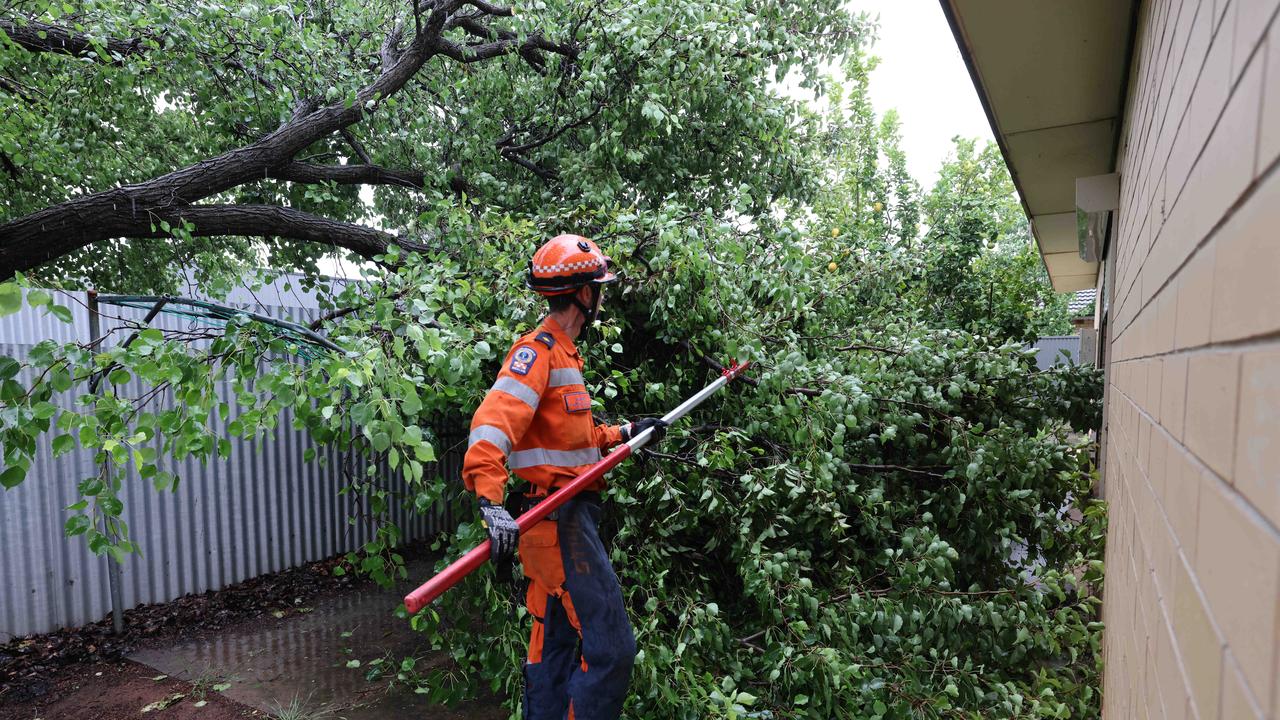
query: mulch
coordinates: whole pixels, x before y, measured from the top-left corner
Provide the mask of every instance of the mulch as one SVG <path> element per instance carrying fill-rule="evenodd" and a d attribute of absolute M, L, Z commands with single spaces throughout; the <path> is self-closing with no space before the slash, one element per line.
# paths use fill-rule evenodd
<path fill-rule="evenodd" d="M 110 615 L 93 624 L 12 640 L 0 646 L 0 718 L 7 708 L 55 705 L 68 675 L 83 680 L 86 666 L 122 662 L 141 642 L 159 639 L 185 639 L 205 635 L 267 612 L 292 612 L 320 597 L 371 584 L 369 579 L 350 573 L 335 577 L 333 568 L 343 563 L 340 556 L 269 575 L 257 577 L 220 590 L 184 596 L 167 603 L 139 606 L 124 613 L 126 631 L 119 636 L 112 633 Z M 425 546 L 405 555 L 425 553 Z M 76 717 L 114 717 L 109 715 L 80 715 Z M 200 714 L 204 720 L 222 717 Z M 166 710 L 165 718 L 176 717 Z M 198 709 L 203 714 L 208 706 Z M 33 717 L 29 714 L 14 717 Z M 46 720 L 53 716 L 41 715 Z"/>

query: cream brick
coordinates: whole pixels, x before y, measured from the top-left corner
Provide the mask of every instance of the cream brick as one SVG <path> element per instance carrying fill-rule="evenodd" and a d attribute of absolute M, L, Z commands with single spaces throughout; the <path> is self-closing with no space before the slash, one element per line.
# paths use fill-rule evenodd
<path fill-rule="evenodd" d="M 1185 58 L 1197 51 L 1197 47 L 1189 44 L 1194 39 L 1200 39 L 1202 43 L 1207 44 L 1208 30 L 1196 30 L 1192 23 L 1200 5 L 1196 0 L 1184 0 L 1177 12 L 1177 24 L 1171 44 L 1171 50 L 1166 73 L 1163 108 L 1159 114 L 1159 131 L 1153 152 L 1158 166 L 1167 167 L 1170 149 L 1185 110 L 1190 88 L 1182 68 Z M 1168 174 L 1165 181 L 1169 186 L 1165 193 L 1176 192 L 1186 176 L 1178 177 Z M 1201 45 L 1198 52 L 1202 53 L 1205 45 Z"/>
<path fill-rule="evenodd" d="M 1280 526 L 1280 349 L 1275 351 L 1248 353 L 1242 359 L 1239 418 L 1239 427 L 1237 435 L 1234 485 L 1250 503 L 1275 525 Z"/>
<path fill-rule="evenodd" d="M 1158 353 L 1167 353 L 1174 349 L 1178 296 L 1172 287 L 1166 287 L 1158 296 L 1155 303 L 1156 313 L 1156 325 L 1153 340 L 1153 352 Z"/>
<path fill-rule="evenodd" d="M 1231 479 L 1234 457 L 1236 416 L 1239 380 L 1240 356 L 1235 353 L 1205 353 L 1192 356 L 1189 361 L 1187 391 L 1187 407 L 1185 420 L 1186 444 L 1202 461 L 1224 478 Z"/>
<path fill-rule="evenodd" d="M 1145 417 L 1140 416 L 1137 449 L 1137 465 L 1142 478 L 1148 478 L 1148 472 L 1150 452 L 1150 438 L 1152 430 L 1152 425 L 1149 420 Z"/>
<path fill-rule="evenodd" d="M 1167 516 L 1162 512 L 1160 516 L 1160 520 L 1156 525 L 1156 536 L 1152 540 L 1152 554 L 1156 586 L 1161 601 L 1168 605 L 1172 605 L 1175 571 L 1175 564 L 1181 562 L 1179 555 L 1179 548 L 1173 531 L 1167 520 Z"/>
<path fill-rule="evenodd" d="M 1214 16 L 1216 28 L 1215 32 L 1221 32 L 1230 38 L 1232 33 L 1233 21 L 1236 9 L 1244 0 L 1214 0 L 1215 15 Z"/>
<path fill-rule="evenodd" d="M 1235 12 L 1233 47 L 1233 77 L 1238 77 L 1254 52 L 1262 42 L 1273 14 L 1280 5 L 1280 0 L 1245 0 L 1234 4 L 1238 7 Z"/>
<path fill-rule="evenodd" d="M 1126 394 L 1134 408 L 1141 408 L 1146 387 L 1146 364 L 1144 359 L 1138 359 L 1131 363 L 1129 382 Z M 1135 433 L 1133 437 L 1136 445 L 1137 437 L 1136 431 L 1140 429 L 1140 425 L 1135 425 Z M 1135 340 L 1139 331 L 1135 328 Z"/>
<path fill-rule="evenodd" d="M 1154 189 L 1147 212 L 1147 225 L 1150 229 L 1150 234 L 1152 246 L 1157 243 L 1163 231 L 1167 210 L 1164 200 L 1164 189 L 1165 179 L 1162 173 Z"/>
<path fill-rule="evenodd" d="M 1255 696 L 1270 699 L 1272 690 L 1272 675 L 1276 654 L 1276 605 L 1280 590 L 1280 541 L 1240 500 L 1230 486 L 1206 475 L 1200 495 L 1197 549 L 1195 565 L 1200 586 L 1208 602 L 1209 611 L 1240 664 L 1242 672 Z"/>
<path fill-rule="evenodd" d="M 1164 523 L 1163 512 L 1148 483 L 1143 479 L 1135 483 L 1138 487 L 1135 493 L 1137 502 L 1138 539 L 1136 543 L 1140 550 L 1140 575 L 1139 579 L 1140 591 L 1139 597 L 1145 600 L 1152 599 L 1156 596 L 1154 573 L 1156 553 L 1153 546 L 1161 542 L 1158 534 Z"/>
<path fill-rule="evenodd" d="M 1169 444 L 1164 431 L 1157 426 L 1152 432 L 1150 438 L 1148 478 L 1153 492 L 1158 502 L 1163 505 L 1166 483 L 1166 472 L 1169 450 Z"/>
<path fill-rule="evenodd" d="M 1266 63 L 1265 82 L 1257 167 L 1262 172 L 1271 165 L 1280 153 L 1280 24 L 1273 23 L 1267 42 L 1262 51 Z"/>
<path fill-rule="evenodd" d="M 1228 649 L 1224 664 L 1222 707 L 1219 717 L 1225 720 L 1263 720 L 1266 716 L 1257 704 L 1257 700 L 1250 692 L 1232 651 Z"/>
<path fill-rule="evenodd" d="M 1200 471 L 1182 449 L 1177 448 L 1169 460 L 1167 492 L 1164 506 L 1167 517 L 1183 553 L 1190 562 L 1195 560 L 1196 550 L 1199 497 L 1201 489 Z"/>
<path fill-rule="evenodd" d="M 1172 148 L 1171 163 L 1175 157 L 1187 157 L 1193 168 L 1198 164 L 1198 160 L 1221 113 L 1226 104 L 1231 86 L 1230 69 L 1232 53 L 1232 33 L 1214 33 L 1195 82 L 1195 87 Z M 1184 59 L 1183 72 L 1188 71 L 1187 63 L 1196 61 L 1189 56 Z M 1198 174 L 1195 169 L 1188 169 L 1188 181 Z M 1184 195 L 1179 193 L 1179 204 Z M 1182 185 L 1184 192 L 1188 185 Z"/>
<path fill-rule="evenodd" d="M 1185 720 L 1189 690 L 1182 661 L 1175 647 L 1166 617 L 1162 620 L 1163 629 L 1155 637 L 1157 672 L 1162 690 L 1165 714 L 1168 720 Z"/>
<path fill-rule="evenodd" d="M 1228 341 L 1280 330 L 1280 280 L 1276 277 L 1280 268 L 1280 174 L 1272 174 L 1222 230 L 1215 243 L 1214 297 L 1212 311 L 1212 337 L 1215 342 Z"/>
<path fill-rule="evenodd" d="M 1273 676 L 1273 688 L 1275 688 L 1273 695 L 1271 713 L 1272 718 L 1280 717 L 1280 663 L 1277 663 Z M 1280 628 L 1279 626 L 1275 643 L 1280 647 Z M 1280 613 L 1280 607 L 1278 607 L 1276 612 Z M 1280 626 L 1280 621 L 1277 625 Z"/>
<path fill-rule="evenodd" d="M 1188 363 L 1188 357 L 1184 355 L 1176 355 L 1165 358 L 1164 365 L 1161 399 L 1161 422 L 1174 438 L 1182 440 L 1184 432 L 1184 418 L 1186 394 L 1186 383 Z"/>
<path fill-rule="evenodd" d="M 1221 675 L 1223 642 L 1214 627 L 1191 574 L 1185 565 L 1180 564 L 1177 571 L 1173 625 L 1176 643 L 1186 670 L 1195 711 L 1200 718 L 1216 718 L 1221 690 Z"/>
<path fill-rule="evenodd" d="M 1210 244 L 1196 253 L 1181 271 L 1176 279 L 1179 297 L 1175 337 L 1175 344 L 1180 349 L 1202 345 L 1210 340 L 1215 256 L 1214 245 Z"/>
<path fill-rule="evenodd" d="M 1140 669 L 1144 676 L 1144 705 L 1154 717 L 1162 717 L 1166 715 L 1163 706 L 1162 698 L 1163 694 L 1158 673 L 1156 650 L 1154 641 L 1149 641 L 1147 654 Z"/>
<path fill-rule="evenodd" d="M 1155 421 L 1160 422 L 1162 399 L 1163 358 L 1156 357 L 1150 360 L 1147 382 L 1147 388 L 1144 408 Z"/>
<path fill-rule="evenodd" d="M 1187 40 L 1181 52 L 1166 123 L 1168 128 L 1168 137 L 1161 142 L 1162 148 L 1169 148 L 1167 197 L 1171 207 L 1180 194 L 1198 153 L 1177 152 L 1178 138 L 1183 135 L 1188 119 L 1190 103 L 1212 38 L 1212 26 L 1206 20 L 1212 10 L 1212 0 L 1188 1 L 1179 20 L 1179 33 L 1185 33 Z"/>
<path fill-rule="evenodd" d="M 1177 262 L 1182 255 L 1182 251 L 1202 242 L 1221 221 L 1255 177 L 1255 166 L 1262 87 L 1262 61 L 1252 62 L 1219 119 L 1215 116 L 1217 124 L 1178 201 L 1177 213 L 1183 244 L 1170 248 L 1172 262 Z M 1197 152 L 1186 145 L 1178 145 L 1173 152 Z M 1207 112 L 1197 105 L 1192 110 L 1197 113 Z M 1206 72 L 1219 69 L 1206 65 Z M 1212 122 L 1206 117 L 1202 122 Z M 1200 82 L 1207 82 L 1203 75 Z M 1218 82 L 1226 82 L 1225 77 Z"/>

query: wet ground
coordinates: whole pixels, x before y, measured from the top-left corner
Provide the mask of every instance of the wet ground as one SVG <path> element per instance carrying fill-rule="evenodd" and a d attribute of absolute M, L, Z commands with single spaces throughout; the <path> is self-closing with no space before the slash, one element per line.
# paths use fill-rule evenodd
<path fill-rule="evenodd" d="M 417 656 L 430 663 L 421 635 L 394 614 L 409 586 L 392 590 L 360 589 L 316 600 L 313 606 L 269 614 L 205 636 L 142 648 L 129 657 L 162 673 L 190 682 L 226 686 L 219 694 L 275 717 L 292 708 L 310 711 L 309 717 L 355 720 L 374 720 L 413 717 L 419 720 L 502 719 L 508 716 L 496 700 L 481 701 L 451 709 L 432 705 L 422 696 L 403 686 L 389 687 L 387 682 L 365 680 L 371 661 Z M 421 579 L 429 576 L 429 564 L 410 568 L 410 577 Z"/>

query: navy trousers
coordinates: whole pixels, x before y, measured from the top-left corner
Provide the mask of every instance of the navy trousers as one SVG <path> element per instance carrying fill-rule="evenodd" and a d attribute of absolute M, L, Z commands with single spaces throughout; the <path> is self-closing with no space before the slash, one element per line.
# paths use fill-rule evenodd
<path fill-rule="evenodd" d="M 635 638 L 624 608 L 621 587 L 597 532 L 601 509 L 597 493 L 583 493 L 562 506 L 555 521 L 544 521 L 522 537 L 520 551 L 525 573 L 531 580 L 526 601 L 534 620 L 528 661 L 525 666 L 524 719 L 529 720 L 617 720 L 621 713 L 636 653 Z"/>

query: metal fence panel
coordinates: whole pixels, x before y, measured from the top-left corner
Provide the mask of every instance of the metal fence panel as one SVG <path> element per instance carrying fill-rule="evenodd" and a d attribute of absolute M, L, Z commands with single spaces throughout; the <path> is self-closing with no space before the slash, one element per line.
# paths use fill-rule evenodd
<path fill-rule="evenodd" d="M 1038 369 L 1044 370 L 1059 364 L 1078 365 L 1080 361 L 1081 337 L 1076 335 L 1068 336 L 1042 336 L 1032 346 L 1037 352 L 1036 360 Z"/>
<path fill-rule="evenodd" d="M 273 437 L 232 441 L 231 457 L 202 463 L 193 459 L 170 460 L 167 469 L 182 477 L 175 492 L 159 492 L 132 472 L 123 481 L 124 518 L 142 553 L 129 557 L 121 568 L 123 608 L 171 600 L 186 594 L 204 592 L 358 548 L 372 538 L 368 524 L 348 522 L 357 510 L 355 497 L 338 493 L 345 483 L 340 467 L 350 459 L 336 448 L 315 446 L 304 430 L 294 429 L 292 412 L 281 412 Z M 54 459 L 47 434 L 25 483 L 0 495 L 0 640 L 83 624 L 103 618 L 111 610 L 106 559 L 90 553 L 83 538 L 64 538 L 65 507 L 78 500 L 77 483 L 99 472 L 91 453 L 78 449 Z M 49 339 L 60 342 L 88 340 L 88 311 L 76 304 L 71 325 L 29 308 L 0 320 L 0 353 L 21 360 L 36 342 Z M 320 317 L 315 298 L 298 290 L 283 291 L 286 278 L 257 293 L 232 295 L 230 304 L 305 323 Z M 423 516 L 395 503 L 391 515 L 409 541 L 451 528 L 451 520 L 441 508 Z M 453 434 L 436 429 L 455 449 L 438 448 L 441 458 L 427 473 L 455 480 L 460 474 L 461 454 Z M 189 329 L 191 320 L 161 314 L 152 325 L 169 329 Z M 405 487 L 400 477 L 383 465 L 375 475 L 390 490 Z M 119 317 L 141 319 L 145 311 L 110 306 L 103 311 Z M 135 398 L 145 387 L 136 379 L 114 391 Z M 175 400 L 169 392 L 156 397 L 157 408 L 172 407 Z M 74 388 L 57 402 L 62 407 L 71 407 L 72 395 L 84 388 Z M 222 400 L 234 400 L 228 383 L 217 391 Z M 314 447 L 317 459 L 306 463 L 304 453 Z M 115 333 L 108 343 L 122 342 L 128 333 Z M 211 420 L 214 430 L 226 430 L 216 415 Z M 262 304 L 265 297 L 282 304 Z M 367 465 L 356 457 L 361 473 Z"/>

